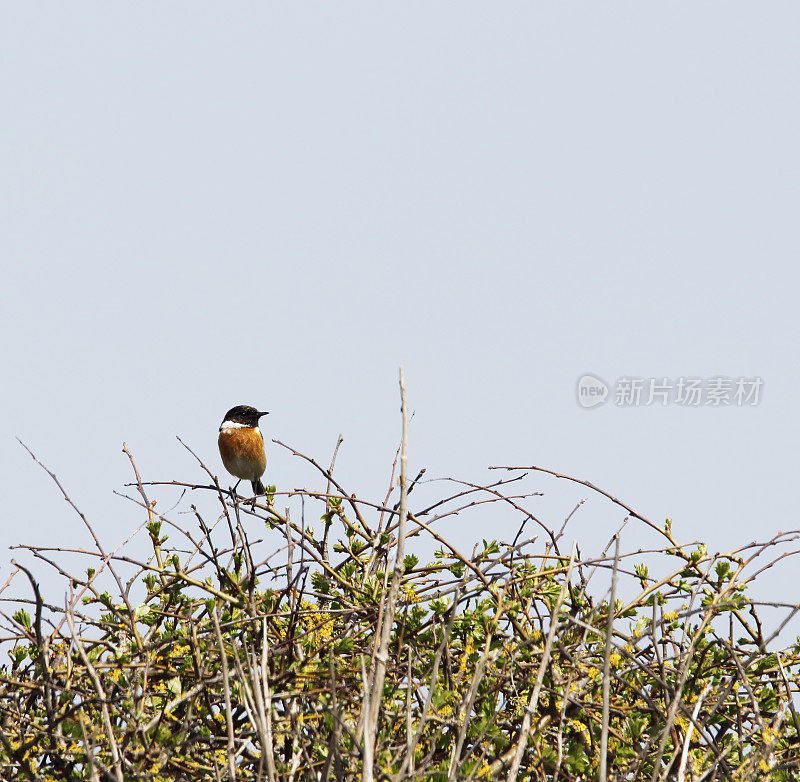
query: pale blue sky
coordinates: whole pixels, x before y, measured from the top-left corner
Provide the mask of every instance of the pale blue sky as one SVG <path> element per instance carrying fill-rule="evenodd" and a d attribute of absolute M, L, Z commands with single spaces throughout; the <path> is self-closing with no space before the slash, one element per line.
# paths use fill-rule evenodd
<path fill-rule="evenodd" d="M 799 6 L 794 2 L 755 3 L 249 3 L 87 4 L 5 3 L 0 22 L 0 81 L 4 120 L 0 122 L 3 380 L 1 453 L 6 541 L 85 543 L 87 535 L 13 437 L 20 436 L 54 470 L 109 544 L 123 539 L 140 518 L 131 506 L 111 493 L 130 477 L 120 444 L 127 440 L 146 478 L 203 479 L 174 436 L 179 433 L 217 471 L 216 429 L 227 408 L 242 401 L 270 410 L 265 431 L 327 461 L 339 431 L 345 438 L 337 467 L 346 486 L 365 496 L 382 497 L 399 432 L 396 367 L 404 365 L 412 409 L 411 470 L 481 480 L 489 463 L 537 464 L 594 481 L 657 521 L 672 515 L 678 537 L 702 537 L 718 550 L 800 526 L 796 507 L 799 367 L 796 353 L 800 189 Z M 587 371 L 603 377 L 760 376 L 765 381 L 758 408 L 579 408 L 574 384 Z M 575 518 L 572 531 L 589 546 L 607 539 L 620 515 L 595 502 Z M 542 517 L 555 524 L 587 492 L 542 479 Z M 308 472 L 272 445 L 267 480 L 289 489 L 308 482 Z M 488 531 L 466 523 L 453 529 L 465 548 Z M 768 575 L 779 586 L 795 568 Z"/>

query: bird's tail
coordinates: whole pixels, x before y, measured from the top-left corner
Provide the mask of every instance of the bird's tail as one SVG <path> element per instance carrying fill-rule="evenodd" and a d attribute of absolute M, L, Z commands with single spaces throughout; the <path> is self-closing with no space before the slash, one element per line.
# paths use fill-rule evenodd
<path fill-rule="evenodd" d="M 265 488 L 260 478 L 250 482 L 255 495 L 261 495 L 265 494 Z"/>

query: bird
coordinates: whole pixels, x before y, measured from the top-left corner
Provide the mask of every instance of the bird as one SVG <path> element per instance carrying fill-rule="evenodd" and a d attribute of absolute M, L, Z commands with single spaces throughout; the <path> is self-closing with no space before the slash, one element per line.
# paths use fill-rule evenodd
<path fill-rule="evenodd" d="M 228 472 L 238 479 L 234 491 L 242 480 L 249 480 L 255 495 L 265 494 L 265 488 L 261 480 L 266 468 L 266 457 L 263 437 L 258 425 L 260 418 L 268 414 L 248 405 L 237 405 L 226 412 L 219 429 L 218 445 L 223 464 Z"/>

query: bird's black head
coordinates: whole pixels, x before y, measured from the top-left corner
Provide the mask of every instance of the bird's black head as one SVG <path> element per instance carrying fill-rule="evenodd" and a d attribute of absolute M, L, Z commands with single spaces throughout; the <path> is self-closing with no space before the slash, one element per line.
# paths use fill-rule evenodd
<path fill-rule="evenodd" d="M 259 411 L 253 407 L 245 405 L 237 405 L 229 410 L 225 415 L 223 420 L 223 424 L 230 423 L 248 427 L 256 427 L 260 418 L 268 413 Z"/>

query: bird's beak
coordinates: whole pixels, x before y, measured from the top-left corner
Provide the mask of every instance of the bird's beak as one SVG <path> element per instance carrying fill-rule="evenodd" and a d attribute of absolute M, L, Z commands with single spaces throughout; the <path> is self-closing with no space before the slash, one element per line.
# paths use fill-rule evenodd
<path fill-rule="evenodd" d="M 259 412 L 258 415 L 259 418 L 268 414 L 269 414 L 267 410 L 266 412 Z"/>

